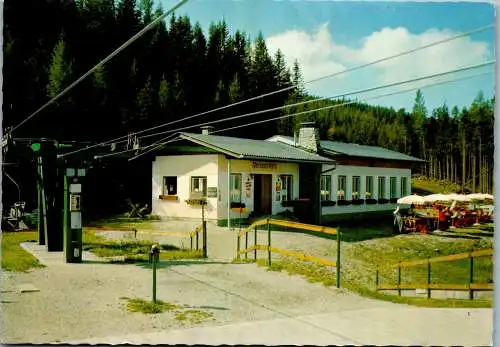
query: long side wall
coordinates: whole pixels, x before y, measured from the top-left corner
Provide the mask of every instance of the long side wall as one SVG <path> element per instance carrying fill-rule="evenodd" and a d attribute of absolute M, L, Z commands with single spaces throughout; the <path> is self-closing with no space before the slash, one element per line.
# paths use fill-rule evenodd
<path fill-rule="evenodd" d="M 373 176 L 373 188 L 372 199 L 379 199 L 378 184 L 378 177 L 385 176 L 385 197 L 390 198 L 390 177 L 396 177 L 396 196 L 401 198 L 401 177 L 407 177 L 407 193 L 411 192 L 411 169 L 354 166 L 338 165 L 336 169 L 325 174 L 332 176 L 331 184 L 332 184 L 331 191 L 332 201 L 337 201 L 338 177 L 342 175 L 346 176 L 346 183 L 345 200 L 352 200 L 352 176 L 360 176 L 360 199 L 366 199 L 365 193 L 366 191 L 366 176 Z M 357 205 L 337 206 L 339 205 L 322 207 L 322 215 L 325 216 L 338 214 L 351 213 L 373 212 L 394 210 L 397 204 L 385 203 L 387 204 L 367 204 Z M 323 172 L 333 167 L 331 166 L 323 165 Z"/>
<path fill-rule="evenodd" d="M 217 187 L 218 183 L 218 155 L 183 155 L 181 156 L 165 156 L 157 157 L 153 164 L 152 187 L 152 214 L 162 217 L 179 218 L 201 218 L 202 211 L 200 205 L 190 205 L 185 202 L 190 196 L 191 177 L 196 176 L 207 177 L 207 187 Z M 163 193 L 163 176 L 177 176 L 177 200 L 162 200 L 158 197 Z M 208 198 L 205 210 L 207 219 L 217 219 L 218 202 L 217 198 Z"/>

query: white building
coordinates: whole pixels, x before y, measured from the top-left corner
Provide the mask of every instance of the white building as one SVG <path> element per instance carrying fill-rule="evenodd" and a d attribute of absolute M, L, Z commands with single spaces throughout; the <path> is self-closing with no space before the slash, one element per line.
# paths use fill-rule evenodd
<path fill-rule="evenodd" d="M 364 212 L 387 211 L 394 209 L 395 199 L 411 193 L 411 165 L 421 160 L 400 153 L 377 147 L 365 146 L 327 141 L 320 141 L 315 128 L 309 124 L 304 124 L 296 141 L 291 137 L 275 136 L 267 140 L 256 140 L 210 135 L 209 126 L 200 134 L 180 133 L 175 142 L 157 154 L 153 164 L 152 197 L 152 213 L 161 217 L 180 218 L 201 218 L 200 195 L 205 194 L 207 203 L 204 208 L 206 218 L 226 224 L 229 215 L 231 220 L 252 215 L 273 215 L 292 210 L 302 221 L 312 223 L 325 223 L 339 215 Z M 236 209 L 243 206 L 244 212 Z"/>
<path fill-rule="evenodd" d="M 199 195 L 205 194 L 207 203 L 203 211 L 207 219 L 219 221 L 225 225 L 229 215 L 231 219 L 246 218 L 250 215 L 272 215 L 291 210 L 284 206 L 283 201 L 303 199 L 314 200 L 319 211 L 319 193 L 316 199 L 313 191 L 303 191 L 309 181 L 313 181 L 322 164 L 334 164 L 334 161 L 303 149 L 275 142 L 209 135 L 205 129 L 203 134 L 181 133 L 173 144 L 169 145 L 160 156 L 158 153 L 153 163 L 152 196 L 152 214 L 162 217 L 181 218 L 201 218 L 202 212 Z M 246 209 L 242 211 L 235 209 L 242 206 Z"/>
<path fill-rule="evenodd" d="M 328 141 L 320 141 L 315 128 L 307 124 L 303 124 L 297 139 L 279 135 L 271 137 L 268 141 L 283 143 L 293 147 L 307 146 L 304 142 L 304 138 L 314 138 L 316 142 L 311 149 L 317 148 L 316 153 L 335 160 L 335 165 L 324 164 L 320 181 L 320 197 L 322 204 L 322 222 L 325 223 L 346 214 L 372 213 L 390 211 L 395 209 L 397 199 L 411 194 L 411 168 L 422 160 L 405 154 L 379 147 Z"/>

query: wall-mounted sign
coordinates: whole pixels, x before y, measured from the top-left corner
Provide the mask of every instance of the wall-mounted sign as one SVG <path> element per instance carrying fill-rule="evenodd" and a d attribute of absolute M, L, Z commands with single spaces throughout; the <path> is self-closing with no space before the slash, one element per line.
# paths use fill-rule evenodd
<path fill-rule="evenodd" d="M 275 170 L 277 169 L 277 165 L 276 163 L 266 162 L 261 162 L 253 161 L 252 164 L 252 169 L 260 169 Z"/>
<path fill-rule="evenodd" d="M 247 198 L 251 197 L 252 193 L 252 180 L 249 175 L 245 183 L 245 192 Z"/>
<path fill-rule="evenodd" d="M 218 195 L 218 188 L 216 187 L 208 187 L 207 190 L 207 197 L 210 198 L 216 198 Z"/>

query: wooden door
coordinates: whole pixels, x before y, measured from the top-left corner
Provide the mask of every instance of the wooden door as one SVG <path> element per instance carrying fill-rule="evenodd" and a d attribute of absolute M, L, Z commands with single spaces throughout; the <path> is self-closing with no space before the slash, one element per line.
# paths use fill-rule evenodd
<path fill-rule="evenodd" d="M 272 213 L 272 175 L 261 175 L 261 208 L 261 212 L 266 215 L 271 215 Z"/>

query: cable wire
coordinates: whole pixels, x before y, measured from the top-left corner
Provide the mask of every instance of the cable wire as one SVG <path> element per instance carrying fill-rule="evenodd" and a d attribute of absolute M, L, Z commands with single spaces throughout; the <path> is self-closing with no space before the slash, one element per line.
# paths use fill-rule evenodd
<path fill-rule="evenodd" d="M 488 29 L 494 27 L 494 23 L 486 26 L 476 28 L 460 34 L 428 44 L 390 56 L 378 59 L 371 62 L 350 68 L 314 79 L 309 80 L 303 83 L 304 85 L 340 75 L 393 59 L 441 44 L 471 35 Z M 134 135 L 140 134 L 166 126 L 211 113 L 239 105 L 261 98 L 299 87 L 299 85 L 292 85 L 292 86 L 243 100 L 207 111 L 177 120 L 135 132 Z M 69 155 L 97 147 L 106 145 L 110 143 L 119 141 L 127 137 L 128 135 L 119 137 L 90 146 L 80 150 L 66 153 Z"/>
<path fill-rule="evenodd" d="M 232 130 L 244 127 L 282 119 L 311 113 L 325 110 L 357 103 L 364 102 L 368 100 L 372 100 L 406 93 L 418 90 L 419 89 L 427 88 L 431 87 L 450 83 L 473 78 L 494 73 L 494 71 L 458 78 L 452 79 L 445 81 L 430 83 L 424 86 L 414 87 L 400 91 L 393 92 L 389 93 L 366 98 L 362 98 L 361 100 L 355 100 L 347 102 L 340 104 L 332 105 L 315 109 L 303 111 L 301 112 L 277 117 L 240 125 L 218 130 L 211 132 L 211 134 L 220 132 L 225 131 Z"/>
<path fill-rule="evenodd" d="M 308 84 L 330 78 L 343 74 L 367 67 L 389 60 L 393 59 L 441 44 L 476 33 L 494 27 L 494 23 L 489 25 L 482 27 L 444 39 L 409 50 L 390 56 L 378 59 L 374 61 L 337 72 L 304 82 L 304 84 Z M 235 106 L 269 96 L 289 90 L 299 87 L 301 85 L 292 85 L 292 86 L 284 88 L 271 92 L 240 101 L 214 109 L 176 120 L 134 133 L 134 134 L 138 134 L 181 122 L 187 120 Z"/>
<path fill-rule="evenodd" d="M 140 136 L 139 138 L 146 138 L 179 131 L 197 127 L 219 123 L 257 115 L 270 112 L 282 110 L 288 108 L 306 104 L 309 103 L 334 99 L 346 97 L 346 96 L 364 93 L 386 88 L 414 82 L 447 75 L 460 72 L 471 70 L 490 65 L 495 63 L 495 59 L 487 62 L 470 66 L 463 67 L 456 69 L 410 79 L 381 85 L 374 87 L 349 92 L 333 96 L 310 100 L 301 102 L 258 111 L 245 114 L 198 124 L 164 131 L 152 134 Z"/>
<path fill-rule="evenodd" d="M 38 109 L 28 117 L 22 121 L 17 125 L 10 130 L 9 134 L 13 133 L 17 129 L 64 95 L 68 92 L 78 84 L 90 75 L 97 69 L 103 65 L 135 41 L 140 37 L 146 32 L 156 25 L 166 17 L 185 4 L 189 0 L 180 0 L 179 2 L 166 12 L 162 14 L 133 36 L 114 51 L 92 68 L 49 101 Z"/>
<path fill-rule="evenodd" d="M 342 103 L 300 112 L 254 122 L 231 127 L 222 129 L 211 132 L 211 134 L 245 127 L 282 119 L 311 113 L 348 105 L 367 101 L 406 93 L 421 89 L 455 82 L 492 74 L 494 71 L 489 71 L 478 74 L 455 78 L 444 81 L 428 83 L 428 84 L 422 86 L 414 87 L 398 91 L 370 97 L 363 98 L 360 100 L 354 100 Z M 160 144 L 160 146 L 181 140 L 182 139 L 173 139 Z M 128 161 L 134 160 L 138 157 L 136 155 L 135 157 L 129 158 Z"/>
<path fill-rule="evenodd" d="M 140 150 L 140 148 L 138 149 L 133 148 L 131 149 L 130 149 L 118 152 L 109 153 L 101 155 L 98 155 L 94 156 L 94 159 L 100 159 L 100 158 L 112 156 L 126 153 Z M 160 143 L 160 142 L 165 141 L 172 137 L 176 135 L 175 133 L 170 135 L 151 144 L 144 147 L 142 148 L 145 149 L 155 146 L 155 145 Z M 60 155 L 58 155 L 58 158 L 64 157 L 64 154 Z M 160 146 L 164 144 L 162 142 Z"/>

